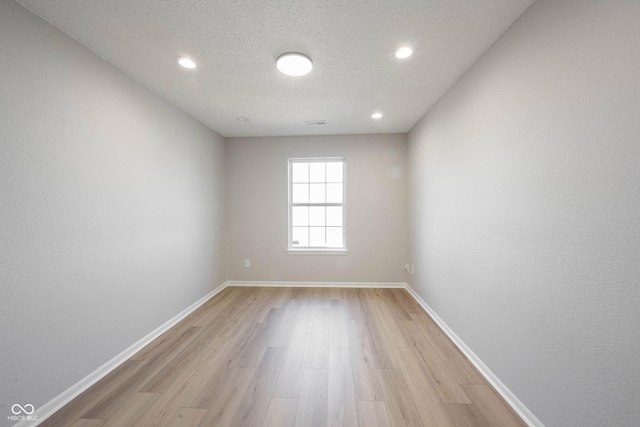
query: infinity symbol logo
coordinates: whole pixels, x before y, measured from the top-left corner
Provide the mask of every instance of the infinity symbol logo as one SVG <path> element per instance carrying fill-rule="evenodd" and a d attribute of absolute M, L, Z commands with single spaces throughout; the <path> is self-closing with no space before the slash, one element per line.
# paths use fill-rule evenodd
<path fill-rule="evenodd" d="M 24 407 L 18 404 L 14 404 L 11 409 L 13 414 L 18 415 L 22 412 L 23 412 L 28 415 L 32 414 L 33 413 L 35 408 L 32 404 L 26 404 Z"/>

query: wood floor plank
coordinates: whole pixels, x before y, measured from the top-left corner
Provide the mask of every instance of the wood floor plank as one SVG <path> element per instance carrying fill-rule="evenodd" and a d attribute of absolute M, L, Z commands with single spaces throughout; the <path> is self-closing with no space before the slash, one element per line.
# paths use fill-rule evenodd
<path fill-rule="evenodd" d="M 134 425 L 134 427 L 164 427 L 175 415 L 180 409 L 183 403 L 181 392 L 185 389 L 187 382 L 184 378 L 179 383 L 161 395 L 156 401 L 142 416 Z"/>
<path fill-rule="evenodd" d="M 241 329 L 235 337 L 215 337 L 214 341 L 195 357 L 193 363 L 177 376 L 173 380 L 168 388 L 144 416 L 136 423 L 136 427 L 153 427 L 164 426 L 179 408 L 187 406 L 199 397 L 209 396 L 213 387 L 217 384 L 221 375 L 230 368 L 235 353 L 243 344 L 253 332 L 257 324 L 253 323 L 241 323 Z"/>
<path fill-rule="evenodd" d="M 209 346 L 213 344 L 214 348 L 217 348 L 217 343 L 222 341 L 217 335 L 216 329 L 199 327 L 195 329 L 199 332 L 191 338 L 188 344 L 170 357 L 165 364 L 158 369 L 154 371 L 155 375 L 148 375 L 149 379 L 145 381 L 144 385 L 140 390 L 146 392 L 163 392 L 180 376 L 197 360 L 200 354 L 209 352 Z"/>
<path fill-rule="evenodd" d="M 212 307 L 214 306 L 218 308 L 221 306 L 226 306 L 228 303 L 233 301 L 233 299 L 241 297 L 242 293 L 245 291 L 245 287 L 237 287 L 231 286 L 227 287 L 220 292 L 215 295 L 205 303 L 205 307 Z"/>
<path fill-rule="evenodd" d="M 514 412 L 506 404 L 496 393 L 487 386 L 483 385 L 463 385 L 462 387 L 470 398 L 484 419 L 492 426 L 517 427 L 527 427 Z"/>
<path fill-rule="evenodd" d="M 222 313 L 226 310 L 230 309 L 226 307 L 211 306 L 207 308 L 207 311 L 194 320 L 192 324 L 193 326 L 197 326 L 204 327 L 209 326 L 215 323 L 220 323 L 221 319 L 223 319 L 228 322 L 231 321 Z M 225 301 L 225 303 L 230 303 L 230 301 Z"/>
<path fill-rule="evenodd" d="M 292 298 L 294 288 L 290 287 L 276 287 L 270 288 L 273 295 L 272 304 L 271 302 L 272 308 L 286 308 L 289 302 Z"/>
<path fill-rule="evenodd" d="M 363 289 L 360 295 L 367 328 L 372 355 L 374 359 L 377 368 L 396 369 L 398 368 L 397 362 L 391 346 L 383 329 L 381 320 L 376 312 L 372 298 L 372 294 L 369 289 Z"/>
<path fill-rule="evenodd" d="M 295 300 L 301 302 L 305 300 L 305 288 L 299 287 L 293 287 L 290 296 L 290 300 Z"/>
<path fill-rule="evenodd" d="M 108 420 L 94 419 L 79 419 L 70 426 L 71 427 L 100 427 L 104 425 L 107 421 Z"/>
<path fill-rule="evenodd" d="M 206 409 L 196 408 L 180 408 L 169 421 L 165 427 L 196 427 L 200 422 L 203 417 L 207 411 Z"/>
<path fill-rule="evenodd" d="M 333 348 L 336 347 L 349 347 L 346 320 L 346 313 L 345 304 L 342 299 L 331 299 L 330 318 L 330 337 L 329 346 Z"/>
<path fill-rule="evenodd" d="M 369 334 L 369 338 L 372 355 L 377 368 L 390 369 L 394 369 L 399 368 L 391 346 L 383 329 L 379 321 L 376 318 L 375 320 L 367 321 L 367 327 Z"/>
<path fill-rule="evenodd" d="M 261 287 L 256 290 L 255 298 L 257 302 L 251 313 L 246 319 L 247 322 L 255 322 L 262 323 L 274 308 L 281 303 L 278 296 L 286 288 L 280 288 Z"/>
<path fill-rule="evenodd" d="M 298 405 L 298 398 L 273 398 L 271 399 L 262 427 L 294 427 L 295 425 L 296 414 Z"/>
<path fill-rule="evenodd" d="M 343 288 L 338 288 L 335 287 L 331 288 L 331 300 L 343 300 Z"/>
<path fill-rule="evenodd" d="M 305 369 L 296 416 L 295 427 L 327 427 L 328 373 L 327 369 Z"/>
<path fill-rule="evenodd" d="M 441 401 L 438 393 L 414 352 L 412 348 L 395 348 L 397 357 L 408 388 L 415 401 L 418 412 L 425 426 L 452 427 L 456 427 L 454 422 L 446 408 Z"/>
<path fill-rule="evenodd" d="M 349 344 L 354 382 L 355 395 L 357 400 L 384 400 L 382 389 L 379 382 L 377 372 L 371 351 L 366 325 L 362 321 L 348 320 L 347 323 Z"/>
<path fill-rule="evenodd" d="M 128 425 L 132 425 L 138 421 L 141 417 L 154 403 L 158 399 L 160 395 L 159 393 L 137 393 L 131 397 L 104 425 L 106 427 L 119 427 Z"/>
<path fill-rule="evenodd" d="M 297 325 L 292 336 L 291 342 L 287 350 L 276 384 L 273 394 L 274 397 L 299 397 L 303 377 L 309 337 L 309 333 L 302 331 L 305 326 Z"/>
<path fill-rule="evenodd" d="M 270 342 L 268 343 L 269 347 L 288 347 L 289 345 L 294 328 L 298 309 L 300 305 L 300 301 L 294 299 L 290 299 L 284 309 L 284 311 L 281 317 L 279 326 L 275 334 L 271 338 Z"/>
<path fill-rule="evenodd" d="M 192 377 L 196 371 L 201 374 L 196 378 L 189 381 L 180 392 L 183 406 L 205 408 L 206 404 L 200 405 L 194 402 L 207 401 L 212 398 L 211 394 L 222 377 L 232 369 L 236 357 L 246 346 L 248 341 L 255 331 L 258 325 L 257 323 L 243 323 L 241 331 L 235 336 L 230 338 L 216 337 L 204 351 L 200 351 L 193 359 L 193 363 L 189 365 L 168 384 L 180 384 L 180 377 Z M 198 369 L 200 365 L 204 366 L 202 370 Z"/>
<path fill-rule="evenodd" d="M 209 300 L 195 312 L 188 316 L 184 321 L 187 324 L 191 326 L 207 326 L 214 320 L 221 317 L 225 317 L 243 297 L 246 291 L 242 288 L 228 287 Z"/>
<path fill-rule="evenodd" d="M 309 339 L 305 364 L 305 368 L 318 369 L 328 369 L 330 329 L 330 308 L 320 307 L 316 306 Z"/>
<path fill-rule="evenodd" d="M 135 395 L 142 386 L 147 380 L 150 374 L 156 371 L 156 367 L 150 364 L 146 364 L 143 368 L 138 371 L 132 376 L 122 379 L 117 387 L 111 393 L 104 397 L 95 405 L 88 410 L 83 416 L 83 418 L 89 418 L 108 419 L 112 418 L 122 405 Z"/>
<path fill-rule="evenodd" d="M 223 337 L 217 337 L 217 346 L 211 345 L 211 351 L 200 355 L 190 368 L 177 378 L 135 425 L 135 427 L 159 427 L 165 425 L 181 407 L 185 407 L 202 394 L 202 390 L 206 390 L 206 384 L 211 381 L 212 377 L 217 378 L 220 372 L 228 367 L 227 357 L 225 353 L 234 347 L 232 342 L 240 337 L 229 338 Z M 256 325 L 244 324 L 248 334 Z"/>
<path fill-rule="evenodd" d="M 423 313 L 413 314 L 411 318 L 418 319 L 415 324 L 422 330 L 424 336 L 429 342 L 434 350 L 444 362 L 456 379 L 459 384 L 476 384 L 485 385 L 485 381 L 476 369 L 462 353 L 426 313 L 422 312 Z"/>
<path fill-rule="evenodd" d="M 335 347 L 330 349 L 329 359 L 328 380 L 328 396 L 327 427 L 358 427 L 358 422 L 356 402 L 351 365 L 350 353 L 348 348 L 342 347 Z"/>
<path fill-rule="evenodd" d="M 234 378 L 241 375 L 245 376 L 249 376 L 251 372 L 255 372 L 255 368 L 235 368 L 229 367 L 223 368 L 218 365 L 218 369 L 211 374 L 205 384 L 191 401 L 187 402 L 185 406 L 189 407 L 206 408 L 211 408 L 215 403 L 216 399 L 219 399 L 224 389 L 234 382 Z M 235 386 L 232 387 L 235 391 Z"/>
<path fill-rule="evenodd" d="M 443 403 L 473 404 L 447 366 L 436 352 L 417 326 L 413 321 L 401 322 L 406 335 L 413 345 L 414 352 L 420 361 L 425 373 L 429 379 L 431 384 L 435 387 Z"/>
<path fill-rule="evenodd" d="M 221 378 L 214 391 L 211 398 L 207 403 L 207 411 L 198 426 L 205 427 L 213 426 L 228 427 L 233 426 L 233 420 L 236 414 L 248 387 L 255 374 L 256 368 L 234 368 L 228 370 L 225 375 Z M 195 407 L 201 407 L 196 405 Z"/>
<path fill-rule="evenodd" d="M 242 327 L 241 324 L 242 322 L 236 320 L 232 320 L 224 317 L 221 317 L 216 319 L 207 326 L 208 327 L 216 331 L 214 336 L 230 337 L 235 336 Z"/>
<path fill-rule="evenodd" d="M 145 368 L 146 374 L 152 377 L 173 361 L 180 354 L 195 344 L 202 342 L 202 335 L 208 331 L 202 327 L 189 326 L 169 346 L 162 346 L 158 348 L 153 352 L 146 354 L 147 367 Z"/>
<path fill-rule="evenodd" d="M 406 289 L 391 289 L 391 292 L 394 296 L 396 300 L 408 314 L 410 315 L 413 313 L 423 312 L 424 310 L 422 308 Z M 408 320 L 413 320 L 411 319 L 405 319 Z"/>
<path fill-rule="evenodd" d="M 246 426 L 257 427 L 261 426 L 268 408 L 279 371 L 285 356 L 286 348 L 280 347 L 271 347 L 266 349 L 265 353 L 256 370 L 256 373 L 247 389 L 233 423 L 234 426 Z"/>
<path fill-rule="evenodd" d="M 408 388 L 403 375 L 399 369 L 378 369 L 378 373 L 383 390 L 389 418 L 393 427 L 405 426 L 408 427 L 424 427 L 412 396 Z"/>
<path fill-rule="evenodd" d="M 258 325 L 244 347 L 242 348 L 234 358 L 233 366 L 237 367 L 252 368 L 257 367 L 262 357 L 270 342 L 277 334 L 277 330 L 280 325 L 280 320 L 284 312 L 284 308 L 271 308 L 263 322 Z"/>
<path fill-rule="evenodd" d="M 301 303 L 297 311 L 294 329 L 289 344 L 276 384 L 272 397 L 284 397 L 286 398 L 299 397 L 302 383 L 307 353 L 307 349 L 311 331 L 314 311 L 313 302 L 307 299 L 305 294 L 298 295 Z M 299 289 L 303 292 L 307 289 Z"/>
<path fill-rule="evenodd" d="M 387 304 L 383 302 L 375 301 L 373 303 L 376 315 L 377 315 L 376 321 L 380 326 L 384 333 L 388 343 L 392 347 L 408 347 L 411 345 L 405 336 L 401 328 L 397 322 Z"/>
<path fill-rule="evenodd" d="M 449 369 L 449 370 L 454 376 L 459 384 L 485 385 L 486 381 L 479 373 L 476 369 L 468 360 L 465 356 L 461 355 L 454 358 L 445 357 L 443 360 L 445 364 Z"/>
<path fill-rule="evenodd" d="M 317 302 L 317 306 L 323 308 L 330 308 L 331 294 L 331 288 L 327 287 L 322 287 L 318 288 L 314 288 L 317 293 L 316 296 Z"/>
<path fill-rule="evenodd" d="M 356 288 L 344 288 L 343 291 L 343 296 L 345 301 L 345 305 L 347 310 L 347 320 L 358 320 L 363 321 L 365 320 L 364 309 L 362 305 L 362 301 L 360 296 L 361 290 Z"/>
<path fill-rule="evenodd" d="M 394 291 L 398 289 L 381 288 L 374 290 L 375 301 L 384 305 L 386 309 L 396 321 L 400 322 L 403 321 L 412 320 L 410 313 L 406 310 L 402 304 L 397 298 Z"/>
<path fill-rule="evenodd" d="M 123 380 L 138 373 L 142 369 L 146 366 L 147 362 L 135 360 L 128 360 L 114 370 L 62 408 L 40 424 L 40 426 L 49 427 L 54 427 L 72 424 L 80 418 L 99 418 L 97 417 L 90 417 L 85 415 L 88 410 L 96 405 L 116 391 L 120 387 Z"/>
<path fill-rule="evenodd" d="M 184 336 L 192 327 L 185 322 L 179 322 L 178 324 L 171 328 L 142 349 L 128 360 L 138 360 L 147 361 L 162 354 Z M 201 307 L 203 314 L 207 311 Z"/>
<path fill-rule="evenodd" d="M 210 306 L 207 310 L 196 318 L 193 319 L 192 325 L 195 326 L 205 327 L 211 325 L 219 319 L 225 317 L 221 313 L 224 309 L 224 307 L 216 306 Z M 228 300 L 224 302 L 226 303 L 231 302 Z"/>
<path fill-rule="evenodd" d="M 260 287 L 244 287 L 245 292 L 242 297 L 238 299 L 236 304 L 224 315 L 230 319 L 237 320 L 248 321 L 253 318 L 256 312 L 263 309 L 261 305 L 262 303 L 259 292 Z"/>
<path fill-rule="evenodd" d="M 474 405 L 456 404 L 444 404 L 454 420 L 456 427 L 492 427 L 484 418 L 479 411 Z"/>
<path fill-rule="evenodd" d="M 254 337 L 257 329 L 264 326 L 263 324 L 252 322 L 242 322 L 240 327 L 237 333 L 229 339 L 223 347 L 219 349 L 221 360 L 220 368 L 223 370 L 234 365 L 239 354 L 243 354 L 251 343 L 252 337 Z"/>
<path fill-rule="evenodd" d="M 357 404 L 359 427 L 391 427 L 391 426 L 385 403 L 384 401 L 358 401 Z"/>

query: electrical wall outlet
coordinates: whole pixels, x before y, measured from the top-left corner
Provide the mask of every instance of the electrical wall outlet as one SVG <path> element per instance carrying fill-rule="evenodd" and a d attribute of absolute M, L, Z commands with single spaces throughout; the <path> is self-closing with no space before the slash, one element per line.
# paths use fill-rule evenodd
<path fill-rule="evenodd" d="M 409 264 L 405 264 L 404 266 L 404 270 L 407 272 L 409 272 L 410 267 Z"/>
<path fill-rule="evenodd" d="M 251 263 L 250 259 L 245 259 L 244 262 L 244 267 L 246 268 L 250 268 Z"/>

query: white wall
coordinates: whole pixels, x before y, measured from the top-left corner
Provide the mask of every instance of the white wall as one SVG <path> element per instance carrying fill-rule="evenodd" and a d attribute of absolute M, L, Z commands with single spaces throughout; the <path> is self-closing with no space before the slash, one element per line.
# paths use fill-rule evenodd
<path fill-rule="evenodd" d="M 230 280 L 363 282 L 406 282 L 403 266 L 406 261 L 406 135 L 352 135 L 348 136 L 244 138 L 231 138 L 227 140 L 228 215 L 228 267 Z M 348 255 L 311 255 L 287 254 L 288 158 L 301 158 L 306 157 L 345 157 L 347 164 L 347 213 L 346 226 Z M 244 259 L 251 259 L 251 268 L 244 268 Z"/>
<path fill-rule="evenodd" d="M 44 404 L 226 280 L 224 140 L 47 23 L 11 1 L 1 1 L 0 10 L 0 254 L 0 425 L 6 425 L 12 404 Z"/>
<path fill-rule="evenodd" d="M 628 0 L 602 1 L 537 1 L 409 134 L 410 257 L 416 264 L 416 277 L 410 284 L 546 426 L 637 426 L 640 419 L 640 95 L 640 2 Z"/>

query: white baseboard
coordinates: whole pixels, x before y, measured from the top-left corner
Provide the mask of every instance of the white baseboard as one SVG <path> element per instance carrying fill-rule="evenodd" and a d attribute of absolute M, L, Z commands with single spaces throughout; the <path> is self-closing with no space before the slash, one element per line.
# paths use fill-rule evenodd
<path fill-rule="evenodd" d="M 544 427 L 543 423 L 517 398 L 483 362 L 462 340 L 437 314 L 408 284 L 405 288 L 420 305 L 470 361 L 503 398 L 518 414 L 529 427 Z"/>
<path fill-rule="evenodd" d="M 355 288 L 406 288 L 407 284 L 403 282 L 309 282 L 287 281 L 228 281 L 226 285 L 231 286 L 267 287 L 332 287 Z"/>
<path fill-rule="evenodd" d="M 225 282 L 173 317 L 138 341 L 104 364 L 75 384 L 42 406 L 38 408 L 34 414 L 39 418 L 35 421 L 24 420 L 14 425 L 14 427 L 35 427 L 44 421 L 72 400 L 115 369 L 143 348 L 198 308 L 215 295 L 227 287 L 227 282 Z"/>

